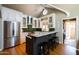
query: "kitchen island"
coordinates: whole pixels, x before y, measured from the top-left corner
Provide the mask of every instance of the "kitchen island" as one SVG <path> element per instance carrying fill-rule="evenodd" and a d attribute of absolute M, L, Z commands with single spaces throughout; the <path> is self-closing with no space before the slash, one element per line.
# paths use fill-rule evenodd
<path fill-rule="evenodd" d="M 57 31 L 52 31 L 54 32 L 35 32 L 34 34 L 28 35 L 26 37 L 26 51 L 28 54 L 37 55 L 39 54 L 39 47 L 40 49 L 39 45 L 43 43 L 47 42 L 52 38 L 56 36 Z"/>

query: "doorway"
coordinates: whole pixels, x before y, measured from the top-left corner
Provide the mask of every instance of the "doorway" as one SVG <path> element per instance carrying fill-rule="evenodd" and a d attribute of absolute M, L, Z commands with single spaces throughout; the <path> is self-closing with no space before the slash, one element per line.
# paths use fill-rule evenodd
<path fill-rule="evenodd" d="M 76 47 L 76 18 L 72 18 L 70 19 L 64 19 L 63 22 L 63 42 L 65 45 L 69 45 L 73 47 Z"/>

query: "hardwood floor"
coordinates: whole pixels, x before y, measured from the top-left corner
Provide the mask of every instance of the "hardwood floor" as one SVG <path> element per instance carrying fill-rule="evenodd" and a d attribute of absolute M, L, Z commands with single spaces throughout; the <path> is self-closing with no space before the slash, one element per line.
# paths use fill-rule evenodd
<path fill-rule="evenodd" d="M 65 39 L 64 42 L 64 44 L 69 45 L 73 47 L 76 47 L 76 39 Z"/>
<path fill-rule="evenodd" d="M 12 48 L 6 49 L 1 52 L 0 53 L 0 54 L 7 55 L 26 55 L 28 53 L 24 52 L 27 50 L 25 48 L 26 44 L 25 43 Z"/>
<path fill-rule="evenodd" d="M 50 51 L 50 55 L 76 55 L 76 49 L 75 48 L 71 46 L 65 45 L 59 44 L 61 45 L 59 45 L 55 48 L 52 50 L 51 48 Z"/>
<path fill-rule="evenodd" d="M 76 55 L 76 49 L 74 47 L 66 45 L 59 44 L 56 48 L 52 49 L 48 49 L 50 50 L 50 55 Z M 20 45 L 19 45 L 13 48 L 6 49 L 1 52 L 0 51 L 0 55 L 26 55 L 28 54 L 24 51 L 26 51 L 25 46 L 26 44 L 25 43 Z"/>

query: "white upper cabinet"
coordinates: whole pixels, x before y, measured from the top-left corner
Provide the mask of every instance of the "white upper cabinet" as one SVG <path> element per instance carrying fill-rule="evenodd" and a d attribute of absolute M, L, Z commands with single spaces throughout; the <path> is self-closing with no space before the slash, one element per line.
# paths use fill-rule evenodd
<path fill-rule="evenodd" d="M 24 17 L 23 16 L 22 27 L 27 27 L 27 21 L 25 20 L 28 20 Z"/>
<path fill-rule="evenodd" d="M 37 18 L 33 18 L 33 28 L 38 28 L 38 19 Z"/>
<path fill-rule="evenodd" d="M 48 24 L 48 27 L 51 28 L 55 28 L 55 13 L 51 14 L 44 16 L 38 19 L 44 20 L 46 20 L 44 21 L 48 23 L 46 25 Z M 42 27 L 42 20 L 40 26 L 41 24 L 41 29 Z M 47 20 L 48 20 L 49 21 L 47 21 Z"/>
<path fill-rule="evenodd" d="M 38 28 L 41 28 L 41 19 L 38 19 Z"/>
<path fill-rule="evenodd" d="M 33 25 L 33 17 L 31 16 L 29 16 L 29 25 Z"/>
<path fill-rule="evenodd" d="M 40 19 L 40 26 L 39 24 L 40 28 L 42 28 L 42 31 L 49 31 L 49 28 L 55 28 L 55 13 L 51 14 L 38 18 Z"/>
<path fill-rule="evenodd" d="M 27 28 L 27 15 L 23 15 L 22 20 L 21 24 L 22 22 L 22 28 Z"/>
<path fill-rule="evenodd" d="M 37 23 L 35 22 L 37 22 L 37 18 L 31 16 L 25 15 L 24 17 L 23 15 L 22 24 L 22 28 L 27 28 L 29 24 L 30 25 L 32 26 L 32 28 L 36 28 L 37 27 Z"/>
<path fill-rule="evenodd" d="M 52 14 L 48 16 L 49 24 L 49 28 L 55 28 L 55 14 Z"/>

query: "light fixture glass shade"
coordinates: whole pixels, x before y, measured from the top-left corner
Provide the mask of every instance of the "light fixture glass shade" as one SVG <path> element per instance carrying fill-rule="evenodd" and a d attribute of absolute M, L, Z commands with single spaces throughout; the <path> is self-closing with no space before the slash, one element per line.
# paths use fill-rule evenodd
<path fill-rule="evenodd" d="M 43 11 L 43 15 L 46 15 L 48 12 L 45 8 Z"/>

